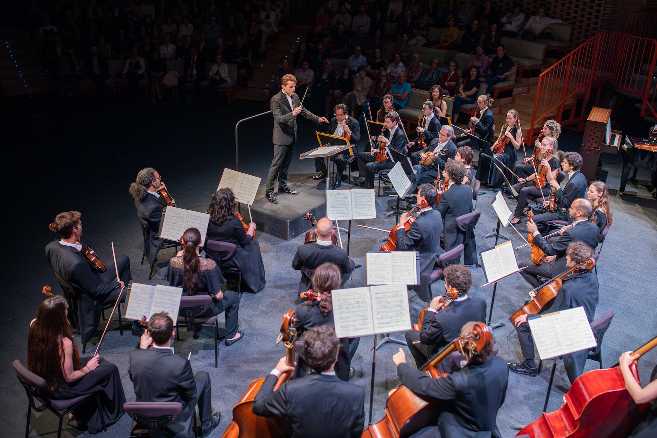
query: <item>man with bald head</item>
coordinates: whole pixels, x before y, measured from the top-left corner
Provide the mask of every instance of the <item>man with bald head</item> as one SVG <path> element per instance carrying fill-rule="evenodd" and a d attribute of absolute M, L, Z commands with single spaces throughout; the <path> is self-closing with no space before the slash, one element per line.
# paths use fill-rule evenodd
<path fill-rule="evenodd" d="M 311 287 L 311 280 L 314 270 L 320 265 L 327 262 L 333 263 L 339 267 L 342 275 L 342 286 L 347 282 L 355 266 L 354 262 L 350 259 L 345 250 L 334 245 L 332 241 L 333 224 L 328 218 L 324 217 L 319 219 L 316 226 L 317 234 L 317 241 L 299 246 L 292 262 L 292 267 L 296 270 L 301 271 L 301 278 L 299 284 L 299 292 L 303 292 L 307 290 Z"/>
<path fill-rule="evenodd" d="M 565 227 L 561 233 L 554 236 L 549 240 L 542 236 L 534 222 L 527 222 L 527 229 L 534 237 L 534 241 L 546 256 L 541 264 L 537 266 L 530 261 L 526 263 L 527 268 L 521 271 L 521 275 L 534 287 L 538 287 L 543 281 L 553 277 L 566 270 L 566 251 L 570 243 L 577 241 L 583 242 L 594 250 L 597 246 L 599 229 L 590 220 L 592 212 L 592 205 L 587 199 L 579 198 L 573 201 L 568 210 L 569 217 L 572 219 L 572 223 Z"/>

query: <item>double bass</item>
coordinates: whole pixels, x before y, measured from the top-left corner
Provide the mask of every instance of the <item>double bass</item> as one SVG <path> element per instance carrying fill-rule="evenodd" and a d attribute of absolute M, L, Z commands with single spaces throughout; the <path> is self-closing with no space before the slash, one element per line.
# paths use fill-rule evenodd
<path fill-rule="evenodd" d="M 259 377 L 250 383 L 245 393 L 233 408 L 233 419 L 224 432 L 223 438 L 283 438 L 287 436 L 287 428 L 278 418 L 258 416 L 253 411 L 253 404 L 265 381 L 265 377 Z M 288 365 L 295 366 L 294 344 L 297 334 L 294 324 L 296 315 L 293 309 L 289 309 L 283 316 L 280 330 L 276 343 L 283 342 L 286 349 L 286 358 Z M 274 392 L 278 390 L 285 382 L 291 378 L 291 372 L 280 374 L 274 388 Z"/>
<path fill-rule="evenodd" d="M 362 434 L 360 438 L 393 438 L 409 436 L 423 427 L 434 424 L 439 410 L 436 405 L 439 402 L 426 398 L 420 397 L 404 386 L 400 385 L 389 393 L 387 400 L 383 418 L 379 421 L 368 426 Z M 472 357 L 483 350 L 492 341 L 492 333 L 490 328 L 482 322 L 476 322 L 470 334 L 456 338 L 426 363 L 421 370 L 427 373 L 431 378 L 438 378 L 445 377 L 448 373 L 442 371 L 437 368 L 440 363 L 452 353 L 458 351 L 464 356 L 466 361 L 470 361 Z"/>
<path fill-rule="evenodd" d="M 650 405 L 637 405 L 627 391 L 623 377 L 619 368 L 615 366 L 608 369 L 599 369 L 586 372 L 578 377 L 564 396 L 564 404 L 554 412 L 542 413 L 540 417 L 520 430 L 516 436 L 528 436 L 534 438 L 622 438 L 627 437 L 642 419 Z M 657 337 L 655 337 L 632 352 L 631 357 L 636 360 L 657 346 Z M 631 370 L 638 383 L 639 379 L 636 363 L 632 363 Z"/>

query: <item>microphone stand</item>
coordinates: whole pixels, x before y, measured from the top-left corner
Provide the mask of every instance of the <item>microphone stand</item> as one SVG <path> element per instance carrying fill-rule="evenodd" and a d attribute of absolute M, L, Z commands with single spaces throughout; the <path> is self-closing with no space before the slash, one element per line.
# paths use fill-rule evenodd
<path fill-rule="evenodd" d="M 268 114 L 273 112 L 270 110 L 265 112 L 264 112 L 247 117 L 239 120 L 236 124 L 234 129 L 235 141 L 235 171 L 239 170 L 239 150 L 238 131 L 239 125 L 243 122 L 251 120 Z"/>

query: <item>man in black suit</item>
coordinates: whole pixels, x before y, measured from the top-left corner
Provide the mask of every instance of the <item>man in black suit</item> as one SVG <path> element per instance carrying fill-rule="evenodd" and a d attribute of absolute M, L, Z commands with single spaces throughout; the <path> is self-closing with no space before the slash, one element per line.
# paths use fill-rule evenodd
<path fill-rule="evenodd" d="M 351 274 L 355 267 L 355 263 L 350 259 L 345 250 L 334 245 L 332 241 L 333 224 L 327 217 L 319 219 L 316 226 L 317 238 L 317 242 L 305 244 L 299 246 L 292 262 L 292 267 L 296 270 L 301 271 L 301 277 L 298 292 L 303 292 L 308 290 L 311 286 L 311 281 L 314 270 L 323 263 L 329 262 L 335 264 L 340 269 L 342 278 L 342 287 L 349 279 Z"/>
<path fill-rule="evenodd" d="M 458 226 L 456 219 L 460 216 L 472 212 L 473 207 L 472 204 L 473 195 L 471 187 L 463 183 L 467 171 L 464 164 L 454 160 L 449 160 L 446 165 L 445 169 L 450 183 L 448 190 L 443 193 L 440 203 L 437 208 L 441 215 L 444 223 L 444 244 L 445 250 L 449 250 L 461 243 L 464 243 L 466 231 L 461 230 Z"/>
<path fill-rule="evenodd" d="M 167 313 L 162 312 L 151 315 L 146 329 L 140 339 L 139 348 L 131 352 L 129 358 L 129 375 L 134 387 L 137 402 L 180 402 L 184 405 L 182 412 L 169 426 L 169 431 L 176 437 L 193 437 L 192 421 L 197 404 L 201 421 L 203 437 L 208 435 L 220 424 L 220 414 L 212 412 L 211 393 L 211 383 L 208 373 L 202 370 L 193 375 L 190 361 L 175 355 L 172 345 L 175 335 L 175 331 L 172 319 Z"/>
<path fill-rule="evenodd" d="M 582 306 L 590 324 L 593 320 L 599 297 L 599 288 L 597 276 L 592 270 L 584 268 L 585 263 L 593 258 L 593 249 L 584 242 L 573 242 L 568 245 L 566 256 L 566 269 L 576 269 L 573 275 L 565 278 L 561 289 L 553 301 L 543 308 L 540 314 L 570 309 Z M 522 363 L 510 363 L 509 368 L 514 372 L 532 376 L 536 376 L 538 371 L 534 360 L 534 344 L 532 336 L 527 320 L 527 315 L 525 314 L 516 318 L 513 322 L 516 328 L 524 360 Z M 583 372 L 588 355 L 588 350 L 583 350 L 563 356 L 564 365 L 571 383 Z"/>
<path fill-rule="evenodd" d="M 568 210 L 570 218 L 574 221 L 553 237 L 549 243 L 540 233 L 535 223 L 531 221 L 527 223 L 527 230 L 534 235 L 534 241 L 546 256 L 541 264 L 537 266 L 530 262 L 526 263 L 527 268 L 521 271 L 521 275 L 535 288 L 542 284 L 543 279 L 549 279 L 566 270 L 566 250 L 571 242 L 580 241 L 595 249 L 598 245 L 599 228 L 589 220 L 592 213 L 592 207 L 590 201 L 583 199 L 575 199 Z"/>
<path fill-rule="evenodd" d="M 457 148 L 453 141 L 454 135 L 454 131 L 451 126 L 445 125 L 440 129 L 437 140 L 433 142 L 434 147 L 432 151 L 435 158 L 431 164 L 427 166 L 420 164 L 414 166 L 416 173 L 415 177 L 417 185 L 428 183 L 433 183 L 437 176 L 440 169 L 444 169 L 447 160 L 455 157 Z"/>
<path fill-rule="evenodd" d="M 84 246 L 81 242 L 82 232 L 81 212 L 75 211 L 66 211 L 58 214 L 50 225 L 50 229 L 58 234 L 61 239 L 52 241 L 45 246 L 45 253 L 54 274 L 63 289 L 70 306 L 70 320 L 77 322 L 83 344 L 87 343 L 96 333 L 98 326 L 98 320 L 103 307 L 116 301 L 120 292 L 131 279 L 130 261 L 127 256 L 118 257 L 117 262 L 120 281 L 117 281 L 114 263 L 107 264 L 105 272 L 101 271 L 92 266 L 82 253 Z M 79 309 L 75 308 L 75 304 L 79 305 Z"/>
<path fill-rule="evenodd" d="M 474 127 L 474 134 L 478 138 L 472 138 L 471 142 L 471 146 L 479 150 L 480 156 L 478 165 L 477 178 L 484 184 L 490 184 L 490 180 L 492 172 L 492 168 L 491 159 L 481 155 L 483 153 L 492 157 L 491 146 L 494 136 L 494 117 L 490 107 L 492 100 L 488 95 L 480 95 L 477 99 L 477 104 L 479 112 L 478 116 L 473 116 L 470 120 Z"/>
<path fill-rule="evenodd" d="M 297 125 L 296 118 L 300 114 L 304 117 L 317 123 L 329 123 L 325 117 L 319 117 L 302 107 L 299 97 L 295 92 L 297 80 L 293 74 L 284 74 L 281 79 L 281 91 L 273 96 L 270 101 L 271 110 L 274 118 L 273 131 L 273 159 L 268 174 L 266 185 L 266 198 L 273 203 L 277 203 L 277 198 L 274 192 L 274 183 L 278 179 L 278 193 L 297 194 L 297 192 L 289 187 L 287 183 L 288 170 L 292 160 L 294 145 L 297 139 Z"/>
<path fill-rule="evenodd" d="M 294 368 L 287 364 L 286 357 L 281 358 L 276 366 L 266 378 L 253 404 L 253 411 L 256 415 L 283 417 L 290 429 L 290 436 L 294 438 L 311 437 L 315 438 L 360 437 L 364 427 L 364 401 L 365 393 L 363 387 L 340 380 L 335 374 L 334 368 L 338 354 L 339 344 L 332 327 L 325 325 L 308 329 L 304 334 L 302 354 L 306 365 L 316 372 L 297 379 L 289 380 L 280 387 L 278 391 L 273 391 L 280 374 L 293 372 Z"/>
<path fill-rule="evenodd" d="M 404 225 L 410 218 L 408 211 L 401 215 L 397 235 L 397 251 L 416 251 L 419 257 L 420 283 L 416 289 L 418 296 L 427 303 L 431 300 L 430 282 L 429 277 L 436 264 L 437 258 L 443 251 L 440 245 L 440 238 L 443 228 L 443 222 L 439 213 L 433 209 L 436 195 L 436 188 L 430 184 L 419 185 L 416 197 L 417 207 L 419 211 L 408 232 L 404 230 Z"/>
<path fill-rule="evenodd" d="M 433 147 L 438 140 L 439 133 L 442 126 L 437 116 L 435 116 L 433 102 L 429 100 L 423 103 L 422 108 L 422 117 L 416 129 L 418 136 L 418 141 L 409 142 L 407 146 L 409 152 L 412 152 L 412 159 L 415 164 L 419 159 L 419 154 L 424 150 L 430 150 L 428 149 L 421 149 L 418 143 L 421 134 L 423 137 L 426 148 Z"/>
<path fill-rule="evenodd" d="M 335 116 L 331 120 L 328 127 L 324 132 L 337 137 L 342 137 L 352 145 L 352 152 L 345 151 L 332 157 L 337 169 L 336 179 L 333 184 L 333 189 L 341 186 L 342 176 L 347 164 L 352 160 L 352 154 L 361 137 L 360 126 L 357 120 L 349 115 L 345 104 L 337 104 L 334 109 Z M 318 174 L 312 178 L 316 180 L 324 179 L 327 175 L 327 171 L 324 159 L 315 159 L 315 167 Z"/>
<path fill-rule="evenodd" d="M 382 133 L 376 139 L 376 143 L 384 143 L 387 149 L 393 149 L 401 154 L 407 155 L 407 139 L 402 127 L 399 126 L 400 122 L 400 118 L 397 112 L 391 111 L 384 116 L 384 127 Z M 374 176 L 378 171 L 386 169 L 391 169 L 395 163 L 392 159 L 389 151 L 387 151 L 387 157 L 385 161 L 375 162 L 375 154 L 378 150 L 378 144 L 376 148 L 368 152 L 360 152 L 358 155 L 358 164 L 360 177 L 365 179 L 362 182 L 366 188 L 374 188 Z M 383 134 L 387 131 L 387 135 Z"/>
<path fill-rule="evenodd" d="M 427 310 L 420 332 L 410 331 L 405 334 L 406 342 L 418 368 L 422 366 L 428 359 L 454 339 L 459 336 L 462 327 L 469 321 L 484 321 L 486 314 L 486 302 L 479 297 L 469 297 L 468 292 L 472 283 L 471 273 L 464 265 L 450 265 L 444 269 L 444 279 L 445 295 L 433 298 Z"/>
<path fill-rule="evenodd" d="M 158 192 L 158 191 L 166 187 L 159 173 L 154 168 L 144 168 L 138 172 L 135 182 L 130 184 L 129 193 L 133 198 L 135 206 L 137 210 L 137 215 L 144 232 L 144 253 L 149 263 L 153 265 L 157 257 L 157 254 L 164 240 L 157 237 L 159 233 L 163 209 L 167 204 Z"/>
<path fill-rule="evenodd" d="M 490 338 L 485 341 L 485 345 L 479 353 L 471 354 L 465 349 L 466 356 L 459 356 L 440 366 L 450 372 L 447 376 L 435 379 L 407 363 L 405 355 L 401 348 L 393 356 L 401 384 L 420 396 L 442 401 L 437 410 L 437 425 L 423 428 L 412 437 L 416 437 L 469 438 L 486 437 L 501 438 L 496 422 L 497 412 L 504 402 L 508 381 L 508 370 L 503 360 L 495 355 L 492 333 L 489 333 Z M 461 338 L 479 338 L 474 329 L 475 325 L 484 323 L 467 322 L 460 331 Z M 456 358 L 465 360 L 465 366 Z"/>

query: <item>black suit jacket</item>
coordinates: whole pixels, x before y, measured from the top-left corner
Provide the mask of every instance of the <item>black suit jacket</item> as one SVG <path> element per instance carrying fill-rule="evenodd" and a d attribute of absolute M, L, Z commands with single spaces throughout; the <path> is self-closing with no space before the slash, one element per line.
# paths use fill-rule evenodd
<path fill-rule="evenodd" d="M 157 255 L 158 250 L 162 244 L 162 239 L 158 238 L 160 224 L 162 217 L 162 212 L 166 204 L 162 198 L 159 198 L 147 192 L 141 201 L 135 201 L 135 206 L 137 210 L 137 215 L 142 227 L 146 232 L 144 243 L 145 252 L 150 264 L 154 261 Z"/>
<path fill-rule="evenodd" d="M 583 173 L 579 171 L 576 171 L 565 186 L 557 191 L 557 197 L 560 209 L 568 209 L 574 200 L 580 198 L 584 198 L 587 190 L 587 180 Z"/>
<path fill-rule="evenodd" d="M 354 118 L 350 116 L 347 116 L 347 125 L 351 132 L 350 144 L 357 144 L 360 140 L 361 135 L 359 122 Z M 338 125 L 336 117 L 333 117 L 330 121 L 328 127 L 323 131 L 329 134 L 333 134 L 335 131 Z"/>
<path fill-rule="evenodd" d="M 130 352 L 129 359 L 129 376 L 133 383 L 137 402 L 181 402 L 186 405 L 193 400 L 196 388 L 194 377 L 190 363 L 182 357 L 175 355 L 171 349 L 148 348 L 150 349 L 137 349 Z"/>
<path fill-rule="evenodd" d="M 449 250 L 464 240 L 458 236 L 463 233 L 459 230 L 456 222 L 456 218 L 472 211 L 473 207 L 472 203 L 473 195 L 472 189 L 469 185 L 457 184 L 452 184 L 448 190 L 442 196 L 441 201 L 437 208 L 443 219 L 445 227 L 445 249 Z"/>
<path fill-rule="evenodd" d="M 292 113 L 292 109 L 287 98 L 282 91 L 281 90 L 270 98 L 270 106 L 274 120 L 272 140 L 274 145 L 290 145 L 296 140 L 297 134 L 297 120 Z M 301 112 L 300 115 L 319 124 L 319 117 L 304 108 Z M 301 101 L 296 93 L 290 96 L 294 107 L 298 107 Z"/>
<path fill-rule="evenodd" d="M 434 115 L 430 121 L 428 126 L 424 133 L 424 138 L 427 145 L 431 145 L 432 141 L 437 140 L 442 126 L 438 118 Z"/>
<path fill-rule="evenodd" d="M 494 117 L 492 111 L 489 109 L 485 109 L 487 110 L 483 113 L 474 127 L 475 133 L 476 135 L 484 140 L 489 141 L 493 138 L 494 134 Z M 489 144 L 488 149 L 491 148 Z"/>
<path fill-rule="evenodd" d="M 596 225 L 589 221 L 580 221 L 563 234 L 559 234 L 551 238 L 550 243 L 542 236 L 538 235 L 534 240 L 541 250 L 548 256 L 556 255 L 558 257 L 564 257 L 568 246 L 571 242 L 578 241 L 584 242 L 595 250 L 599 242 L 599 230 Z"/>
<path fill-rule="evenodd" d="M 435 210 L 431 209 L 420 214 L 407 232 L 402 228 L 397 231 L 397 250 L 402 251 L 417 251 L 419 256 L 420 270 L 420 274 L 425 274 L 430 273 L 434 266 L 437 258 L 443 251 L 440 245 L 440 238 L 443 228 L 443 222 L 439 213 Z"/>
<path fill-rule="evenodd" d="M 340 270 L 342 275 L 342 286 L 347 282 L 351 273 L 355 269 L 355 264 L 347 254 L 346 251 L 334 245 L 325 246 L 314 243 L 299 245 L 292 262 L 293 269 L 302 271 L 302 274 L 299 286 L 299 292 L 303 292 L 311 287 L 310 280 L 315 269 L 320 265 L 324 263 L 329 262 L 336 264 Z"/>
<path fill-rule="evenodd" d="M 589 271 L 583 271 L 575 274 L 564 281 L 561 289 L 547 310 L 551 312 L 566 310 L 582 306 L 587 316 L 589 323 L 594 320 L 595 312 L 599 299 L 599 286 L 596 273 Z"/>
<path fill-rule="evenodd" d="M 407 139 L 401 127 L 402 126 L 397 126 L 394 133 L 392 138 L 388 146 L 392 149 L 394 149 L 398 152 L 402 154 L 407 154 Z M 389 139 L 389 134 L 385 137 Z"/>
<path fill-rule="evenodd" d="M 251 242 L 252 238 L 246 234 L 239 220 L 235 217 L 231 217 L 227 221 L 220 225 L 212 221 L 208 222 L 208 227 L 206 235 L 206 241 L 211 240 L 229 242 L 241 247 L 245 247 Z"/>
<path fill-rule="evenodd" d="M 255 414 L 265 416 L 276 416 L 285 418 L 291 430 L 291 438 L 335 438 L 360 437 L 364 427 L 364 406 L 365 390 L 360 386 L 342 381 L 333 375 L 313 374 L 286 382 L 277 392 L 272 391 L 278 378 L 270 374 L 265 381 L 253 404 L 253 410 Z"/>

